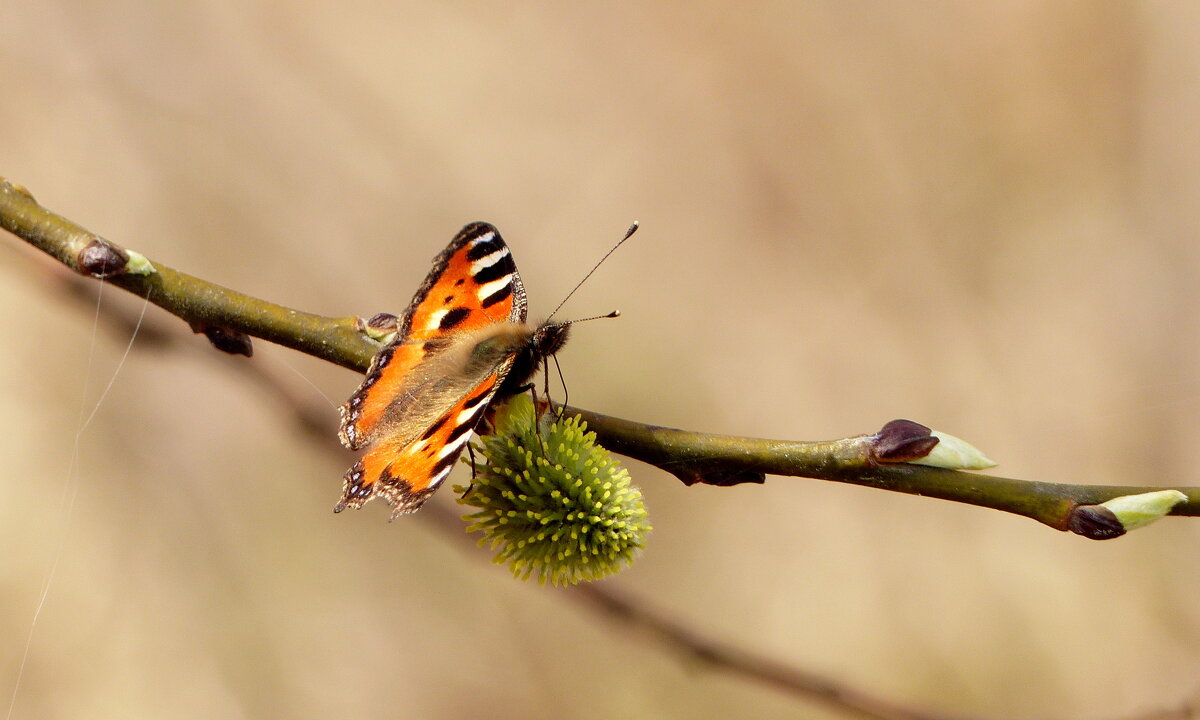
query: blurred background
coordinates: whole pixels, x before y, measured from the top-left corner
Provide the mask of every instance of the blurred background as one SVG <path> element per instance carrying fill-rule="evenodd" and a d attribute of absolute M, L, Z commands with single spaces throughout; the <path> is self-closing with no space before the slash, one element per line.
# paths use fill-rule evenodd
<path fill-rule="evenodd" d="M 1200 7 L 1185 3 L 655 3 L 638 5 L 365 2 L 350 4 L 215 2 L 7 3 L 1 28 L 0 174 L 28 187 L 42 204 L 157 261 L 272 301 L 331 316 L 402 310 L 441 247 L 469 220 L 495 222 L 514 251 L 537 318 L 549 312 L 635 218 L 643 228 L 564 308 L 563 318 L 623 310 L 622 319 L 580 326 L 561 358 L 574 404 L 615 415 L 697 430 L 792 439 L 826 439 L 873 431 L 890 418 L 908 417 L 975 442 L 1011 477 L 1084 483 L 1200 485 L 1193 440 L 1200 423 L 1200 245 L 1194 238 L 1200 217 Z M 23 672 L 11 717 L 836 718 L 846 715 L 683 661 L 646 635 L 588 611 L 561 590 L 515 581 L 485 553 L 419 515 L 388 524 L 384 506 L 333 515 L 350 452 L 335 452 L 335 408 L 359 383 L 354 373 L 257 341 L 254 360 L 225 357 L 153 306 L 145 320 L 177 338 L 182 353 L 139 338 L 121 366 L 130 333 L 95 319 L 97 299 L 67 296 L 50 261 L 7 235 L 0 242 L 0 413 L 7 481 L 0 484 L 0 710 Z M 1115 542 L 1095 543 L 995 511 L 809 480 L 772 478 L 763 486 L 685 488 L 666 473 L 630 462 L 656 528 L 640 561 L 609 588 L 709 635 L 920 709 L 990 718 L 1110 718 L 1184 706 L 1200 689 L 1200 523 L 1174 518 Z M 326 412 L 327 440 L 315 444 L 247 366 L 251 362 Z M 98 312 L 141 312 L 142 301 L 106 288 Z M 456 514 L 453 493 L 441 492 L 430 504 Z"/>

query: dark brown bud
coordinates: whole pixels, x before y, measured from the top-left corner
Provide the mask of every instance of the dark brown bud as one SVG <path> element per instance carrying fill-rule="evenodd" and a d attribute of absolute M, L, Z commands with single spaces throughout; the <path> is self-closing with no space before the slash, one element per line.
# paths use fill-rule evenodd
<path fill-rule="evenodd" d="M 688 486 L 699 484 L 726 487 L 742 484 L 765 484 L 765 474 L 757 471 L 736 469 L 726 470 L 700 469 L 695 467 L 670 468 L 671 473 Z"/>
<path fill-rule="evenodd" d="M 214 348 L 226 353 L 253 357 L 253 348 L 251 338 L 245 333 L 227 328 L 199 323 L 192 323 L 192 327 L 195 332 L 204 334 L 210 342 Z"/>
<path fill-rule="evenodd" d="M 377 332 L 395 332 L 398 327 L 398 316 L 388 313 L 379 313 L 366 320 L 366 327 Z"/>
<path fill-rule="evenodd" d="M 359 330 L 376 342 L 386 342 L 398 331 L 398 317 L 388 313 L 379 313 L 368 319 L 358 318 L 356 323 Z"/>
<path fill-rule="evenodd" d="M 1093 540 L 1099 540 L 1112 539 L 1124 535 L 1127 531 L 1113 511 L 1101 505 L 1082 505 L 1074 508 L 1068 520 L 1068 529 L 1074 533 Z"/>
<path fill-rule="evenodd" d="M 890 463 L 910 462 L 926 457 L 939 442 L 938 438 L 932 435 L 930 428 L 910 420 L 898 419 L 888 422 L 873 438 L 871 444 L 871 455 L 877 462 Z"/>
<path fill-rule="evenodd" d="M 122 249 L 113 245 L 99 237 L 94 237 L 76 256 L 76 266 L 81 273 L 99 278 L 110 277 L 123 274 L 129 259 L 128 254 Z"/>

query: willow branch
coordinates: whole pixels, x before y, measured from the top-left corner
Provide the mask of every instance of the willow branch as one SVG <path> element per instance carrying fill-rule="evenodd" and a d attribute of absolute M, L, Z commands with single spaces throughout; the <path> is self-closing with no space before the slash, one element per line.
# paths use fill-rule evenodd
<path fill-rule="evenodd" d="M 761 474 L 807 477 L 953 501 L 1008 512 L 1034 519 L 1058 530 L 1069 530 L 1079 508 L 1093 506 L 1114 498 L 1153 491 L 1160 487 L 1091 485 L 1030 481 L 896 462 L 880 462 L 876 453 L 878 434 L 828 441 L 804 442 L 717 435 L 653 426 L 569 407 L 568 414 L 579 413 L 609 450 L 652 464 L 679 476 L 689 483 L 688 476 L 724 472 L 746 477 Z M 1172 508 L 1171 515 L 1200 516 L 1200 487 L 1178 487 L 1190 499 Z"/>
<path fill-rule="evenodd" d="M 660 427 L 571 408 L 583 416 L 601 444 L 614 451 L 656 465 L 686 482 L 725 485 L 763 481 L 765 474 L 814 478 L 943 499 L 1018 514 L 1055 528 L 1101 539 L 1124 533 L 1098 504 L 1114 498 L 1162 489 L 1157 487 L 1082 485 L 1020 480 L 897 462 L 909 458 L 888 446 L 887 430 L 857 437 L 821 442 L 780 441 L 715 435 Z M 131 259 L 141 257 L 40 206 L 26 189 L 0 178 L 0 226 L 85 276 L 98 277 L 140 296 L 188 322 L 194 329 L 207 331 L 216 344 L 226 331 L 260 338 L 363 372 L 377 348 L 363 333 L 359 317 L 331 317 L 302 312 L 242 294 L 150 261 L 144 275 L 133 272 Z M 1173 515 L 1200 516 L 1200 487 L 1179 487 L 1188 498 L 1170 510 Z M 903 439 L 901 444 L 923 441 L 919 433 Z"/>
<path fill-rule="evenodd" d="M 83 275 L 99 278 L 148 300 L 196 328 L 217 327 L 247 334 L 356 370 L 364 371 L 376 349 L 357 329 L 355 317 L 329 317 L 299 311 L 246 295 L 175 270 L 156 261 L 152 262 L 153 272 L 141 275 L 123 271 L 117 262 L 129 259 L 129 251 L 40 206 L 27 190 L 0 177 L 0 226 Z"/>

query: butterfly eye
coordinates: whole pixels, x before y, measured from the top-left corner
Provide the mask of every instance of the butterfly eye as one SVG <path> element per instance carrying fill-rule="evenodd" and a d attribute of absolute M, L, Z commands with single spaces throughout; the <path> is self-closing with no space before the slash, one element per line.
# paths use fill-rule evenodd
<path fill-rule="evenodd" d="M 555 355 L 565 344 L 569 335 L 570 323 L 554 323 L 542 325 L 535 333 L 532 342 L 535 353 L 540 357 Z"/>

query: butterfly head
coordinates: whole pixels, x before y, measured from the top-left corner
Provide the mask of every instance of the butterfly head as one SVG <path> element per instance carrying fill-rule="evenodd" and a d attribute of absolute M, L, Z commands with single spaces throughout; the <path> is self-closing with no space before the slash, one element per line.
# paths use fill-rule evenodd
<path fill-rule="evenodd" d="M 536 359 L 546 358 L 554 355 L 562 349 L 568 338 L 572 322 L 565 322 L 561 323 L 546 321 L 534 330 L 529 342 L 529 348 Z"/>

